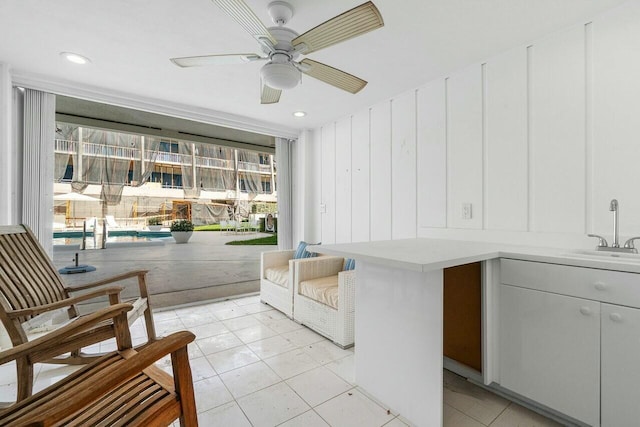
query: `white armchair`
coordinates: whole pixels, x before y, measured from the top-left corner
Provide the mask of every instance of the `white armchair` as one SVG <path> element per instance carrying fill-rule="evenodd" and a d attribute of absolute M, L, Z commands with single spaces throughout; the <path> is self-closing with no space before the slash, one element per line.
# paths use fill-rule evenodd
<path fill-rule="evenodd" d="M 340 347 L 345 348 L 354 346 L 355 294 L 355 270 L 344 271 L 345 261 L 342 257 L 324 256 L 326 257 L 306 259 L 298 261 L 294 273 L 294 320 L 330 339 Z"/>
<path fill-rule="evenodd" d="M 293 318 L 293 273 L 295 261 L 292 259 L 296 250 L 286 250 L 284 251 L 275 251 L 263 252 L 261 255 L 260 280 L 260 295 L 261 301 L 269 305 L 282 312 L 289 317 Z"/>

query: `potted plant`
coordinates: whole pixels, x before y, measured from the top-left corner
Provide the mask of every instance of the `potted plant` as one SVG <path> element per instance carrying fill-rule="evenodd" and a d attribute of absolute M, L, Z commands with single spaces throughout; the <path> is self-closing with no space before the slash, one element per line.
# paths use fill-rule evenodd
<path fill-rule="evenodd" d="M 172 222 L 170 229 L 172 235 L 176 243 L 187 243 L 193 233 L 194 227 L 193 223 L 191 221 L 182 219 L 183 220 L 177 220 Z"/>
<path fill-rule="evenodd" d="M 149 230 L 152 231 L 160 231 L 162 228 L 162 221 L 157 217 L 150 217 L 147 222 Z"/>

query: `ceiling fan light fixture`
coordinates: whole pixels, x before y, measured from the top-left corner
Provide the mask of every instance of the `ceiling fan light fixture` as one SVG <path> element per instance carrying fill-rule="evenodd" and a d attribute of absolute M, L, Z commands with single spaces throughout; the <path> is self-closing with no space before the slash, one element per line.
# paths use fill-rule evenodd
<path fill-rule="evenodd" d="M 277 63 L 271 62 L 266 64 L 262 67 L 260 72 L 263 80 L 266 85 L 274 89 L 285 90 L 294 88 L 300 82 L 301 74 L 299 70 L 289 63 Z"/>

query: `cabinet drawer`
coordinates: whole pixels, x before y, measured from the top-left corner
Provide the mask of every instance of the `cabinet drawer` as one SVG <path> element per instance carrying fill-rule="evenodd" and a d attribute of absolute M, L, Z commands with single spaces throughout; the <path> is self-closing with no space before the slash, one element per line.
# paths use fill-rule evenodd
<path fill-rule="evenodd" d="M 544 263 L 502 258 L 500 265 L 500 283 L 521 287 L 622 305 L 640 308 L 640 274 Z"/>

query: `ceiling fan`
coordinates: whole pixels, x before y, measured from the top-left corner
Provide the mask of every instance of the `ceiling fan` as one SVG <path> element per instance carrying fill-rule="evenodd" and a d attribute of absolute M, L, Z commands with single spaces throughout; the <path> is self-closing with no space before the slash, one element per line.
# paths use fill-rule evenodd
<path fill-rule="evenodd" d="M 273 1 L 268 6 L 268 12 L 276 26 L 267 29 L 243 0 L 211 0 L 216 4 L 257 40 L 260 45 L 262 53 L 208 55 L 191 57 L 171 58 L 172 62 L 181 67 L 189 67 L 224 64 L 235 64 L 256 61 L 268 61 L 261 69 L 262 87 L 261 104 L 271 104 L 279 101 L 282 90 L 291 89 L 299 84 L 302 73 L 354 94 L 363 89 L 367 82 L 353 75 L 308 58 L 298 61 L 299 56 L 311 53 L 384 26 L 380 12 L 370 0 L 331 19 L 300 35 L 291 29 L 285 26 L 293 15 L 293 7 L 285 1 Z"/>

